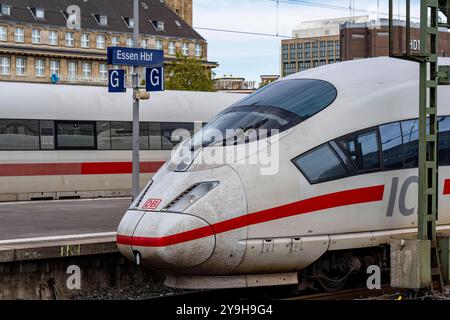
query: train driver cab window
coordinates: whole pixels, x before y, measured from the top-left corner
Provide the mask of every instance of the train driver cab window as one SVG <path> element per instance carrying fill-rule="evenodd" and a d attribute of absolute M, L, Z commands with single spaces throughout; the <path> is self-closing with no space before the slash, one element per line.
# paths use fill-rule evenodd
<path fill-rule="evenodd" d="M 290 79 L 273 82 L 231 106 L 210 121 L 199 134 L 194 137 L 193 142 L 195 146 L 200 145 L 205 147 L 222 144 L 226 145 L 235 144 L 242 144 L 255 141 L 250 136 L 257 133 L 256 139 L 266 138 L 273 134 L 285 131 L 308 119 L 331 105 L 337 97 L 337 90 L 333 85 L 325 81 L 310 79 Z M 220 131 L 222 139 L 215 138 Z"/>
<path fill-rule="evenodd" d="M 339 145 L 345 150 L 357 168 L 361 171 L 366 171 L 378 169 L 381 167 L 379 144 L 378 143 L 378 135 L 377 130 L 361 133 L 344 138 L 339 141 Z"/>
<path fill-rule="evenodd" d="M 91 122 L 79 122 L 65 121 L 63 122 L 56 122 L 56 131 L 57 135 L 56 144 L 56 149 L 64 149 L 83 150 L 96 149 L 96 144 L 95 123 Z"/>
<path fill-rule="evenodd" d="M 331 147 L 327 143 L 293 160 L 294 163 L 305 176 L 311 184 L 314 184 L 341 178 L 347 176 L 347 171 L 342 161 Z"/>

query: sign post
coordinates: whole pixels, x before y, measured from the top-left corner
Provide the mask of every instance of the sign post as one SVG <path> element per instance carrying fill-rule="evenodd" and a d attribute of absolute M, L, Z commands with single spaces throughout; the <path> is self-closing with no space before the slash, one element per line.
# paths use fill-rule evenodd
<path fill-rule="evenodd" d="M 164 52 L 161 50 L 151 50 L 139 48 L 139 0 L 134 0 L 134 28 L 133 32 L 134 40 L 134 48 L 116 47 L 109 47 L 107 51 L 108 65 L 125 65 L 137 67 L 132 75 L 133 101 L 133 108 L 132 165 L 132 194 L 133 200 L 137 198 L 140 192 L 140 183 L 139 179 L 140 173 L 140 153 L 139 155 L 140 140 L 139 101 L 143 96 L 140 91 L 139 67 L 150 67 L 147 71 L 146 79 L 147 81 L 147 91 L 164 91 L 164 72 L 163 68 L 164 64 Z M 125 70 L 110 70 L 108 84 L 109 92 L 125 92 Z"/>
<path fill-rule="evenodd" d="M 139 77 L 138 68 L 134 68 L 136 73 L 132 75 L 133 95 L 133 126 L 132 149 L 133 147 L 132 156 L 132 197 L 133 201 L 137 198 L 140 192 L 140 183 L 139 179 L 140 175 L 140 149 L 139 140 L 140 136 L 139 103 L 139 99 L 137 98 L 139 87 Z M 134 48 L 139 48 L 139 0 L 134 0 L 134 27 L 133 31 L 134 35 Z"/>

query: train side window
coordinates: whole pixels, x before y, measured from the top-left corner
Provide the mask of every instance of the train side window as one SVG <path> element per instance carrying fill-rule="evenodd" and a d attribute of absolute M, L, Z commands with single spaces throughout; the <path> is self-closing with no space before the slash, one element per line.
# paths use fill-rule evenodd
<path fill-rule="evenodd" d="M 162 144 L 161 127 L 161 123 L 159 122 L 152 122 L 149 124 L 150 128 L 150 133 L 149 131 L 150 139 L 150 150 L 162 150 Z"/>
<path fill-rule="evenodd" d="M 345 138 L 339 141 L 339 145 L 345 150 L 352 160 L 356 166 L 360 171 L 365 171 L 378 169 L 381 167 L 380 158 L 380 153 L 378 141 L 378 134 L 376 130 L 366 132 L 357 134 L 350 137 Z"/>
<path fill-rule="evenodd" d="M 111 122 L 111 144 L 113 150 L 132 150 L 132 138 L 133 130 L 131 122 Z M 148 123 L 140 122 L 140 150 L 149 150 L 149 134 Z"/>
<path fill-rule="evenodd" d="M 294 163 L 305 176 L 311 184 L 313 184 L 346 177 L 348 174 L 344 165 L 337 155 L 327 143 L 293 160 Z"/>
<path fill-rule="evenodd" d="M 439 153 L 439 164 L 443 166 L 450 166 L 450 117 L 441 117 L 438 119 L 439 133 L 438 143 Z"/>
<path fill-rule="evenodd" d="M 401 122 L 404 147 L 404 168 L 417 168 L 418 166 L 419 136 L 419 123 L 417 119 L 405 121 Z"/>
<path fill-rule="evenodd" d="M 161 123 L 162 141 L 162 150 L 171 150 L 175 147 L 181 142 L 193 136 L 194 130 L 194 123 Z"/>
<path fill-rule="evenodd" d="M 389 124 L 380 126 L 380 130 L 382 151 L 384 168 L 386 170 L 394 170 L 403 168 L 403 144 L 401 127 L 399 122 Z"/>
<path fill-rule="evenodd" d="M 96 145 L 95 122 L 60 121 L 55 123 L 57 136 L 56 143 L 56 149 L 80 150 L 84 150 L 97 149 Z"/>
<path fill-rule="evenodd" d="M 0 120 L 0 150 L 39 150 L 39 136 L 38 121 L 32 120 Z"/>
<path fill-rule="evenodd" d="M 40 121 L 40 138 L 41 150 L 54 150 L 55 148 L 55 144 L 54 125 L 54 121 L 51 121 L 44 120 Z"/>
<path fill-rule="evenodd" d="M 98 122 L 97 123 L 97 140 L 98 150 L 110 150 L 111 148 L 111 133 L 110 122 L 100 121 Z"/>

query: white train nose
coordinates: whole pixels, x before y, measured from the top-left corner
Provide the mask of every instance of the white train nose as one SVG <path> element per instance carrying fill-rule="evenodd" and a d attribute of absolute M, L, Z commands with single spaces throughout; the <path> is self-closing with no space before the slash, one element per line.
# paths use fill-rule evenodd
<path fill-rule="evenodd" d="M 188 214 L 149 212 L 134 212 L 130 211 L 125 215 L 119 228 L 117 240 L 119 249 L 122 253 L 130 259 L 135 260 L 136 254 L 140 255 L 141 264 L 149 267 L 161 269 L 183 269 L 197 266 L 208 260 L 215 248 L 215 236 L 214 231 L 210 225 L 202 219 Z M 134 224 L 135 227 L 130 227 Z"/>

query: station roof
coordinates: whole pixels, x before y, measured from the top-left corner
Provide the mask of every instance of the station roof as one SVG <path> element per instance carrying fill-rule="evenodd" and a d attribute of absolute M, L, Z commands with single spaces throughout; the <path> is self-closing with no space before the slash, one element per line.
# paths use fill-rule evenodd
<path fill-rule="evenodd" d="M 92 0 L 88 1 L 84 0 L 0 0 L 0 4 L 10 6 L 10 16 L 0 14 L 0 21 L 6 21 L 55 26 L 66 28 L 66 18 L 64 14 L 69 6 L 74 5 L 78 6 L 81 10 L 81 30 L 95 30 L 107 32 L 128 33 L 132 33 L 133 29 L 128 26 L 126 20 L 128 18 L 133 19 L 133 0 Z M 198 33 L 162 1 L 146 0 L 140 0 L 140 33 L 164 37 L 177 37 L 204 40 L 202 36 Z M 37 9 L 44 9 L 44 18 L 36 18 L 34 11 Z M 107 24 L 103 25 L 99 24 L 98 19 L 100 15 L 107 17 Z M 164 22 L 164 31 L 158 31 L 157 26 L 157 22 Z"/>

